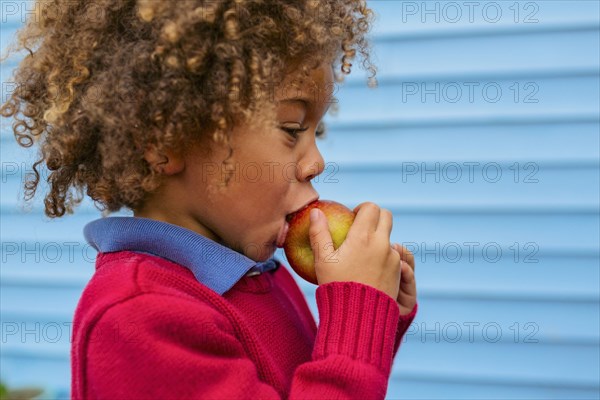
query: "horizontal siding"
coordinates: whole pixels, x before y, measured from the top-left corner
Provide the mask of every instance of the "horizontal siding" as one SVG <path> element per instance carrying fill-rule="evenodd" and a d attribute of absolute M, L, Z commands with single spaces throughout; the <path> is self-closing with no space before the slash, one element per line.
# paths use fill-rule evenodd
<path fill-rule="evenodd" d="M 600 106 L 597 95 L 597 88 L 600 81 L 597 74 L 567 77 L 509 79 L 498 79 L 481 82 L 467 79 L 457 80 L 446 80 L 442 78 L 434 81 L 420 80 L 397 82 L 391 82 L 374 90 L 366 90 L 355 86 L 343 88 L 337 96 L 345 107 L 340 107 L 339 117 L 349 123 L 353 121 L 403 119 L 415 120 L 428 118 L 434 119 L 465 119 L 472 117 L 482 119 L 493 115 L 495 119 L 520 117 L 525 115 L 529 117 L 584 115 L 589 115 L 597 111 Z M 362 102 L 348 101 L 360 94 Z M 373 109 L 364 107 L 364 104 L 378 104 Z"/>
<path fill-rule="evenodd" d="M 420 204 L 424 207 L 396 207 L 394 240 L 415 242 L 421 310 L 395 363 L 388 398 L 432 399 L 437 398 L 590 398 L 599 398 L 599 322 L 598 231 L 599 175 L 598 171 L 599 45 L 597 2 L 539 2 L 540 23 L 526 26 L 512 23 L 446 24 L 384 23 L 376 52 L 382 65 L 379 89 L 363 90 L 356 81 L 340 90 L 340 133 L 332 132 L 332 140 L 324 147 L 339 164 L 338 184 L 320 185 L 322 196 L 361 201 L 359 194 L 373 193 L 373 199 L 389 204 Z M 476 251 L 472 260 L 465 252 L 465 242 L 501 247 L 503 256 L 497 261 Z M 380 13 L 382 20 L 398 18 L 408 2 L 374 3 L 397 11 Z M 502 330 L 502 339 L 495 343 L 481 333 L 485 325 Z M 502 178 L 496 181 L 482 171 L 484 166 L 501 167 Z M 452 175 L 442 175 L 458 164 L 464 177 L 454 183 Z M 524 343 L 525 326 L 536 329 L 534 343 Z M 516 256 L 515 247 L 540 250 L 526 261 L 522 251 Z M 466 163 L 479 163 L 471 180 L 465 179 Z M 524 173 L 527 164 L 531 179 L 526 183 L 522 174 L 510 176 L 517 169 Z M 452 245 L 460 245 L 464 253 L 455 261 Z M 471 343 L 468 326 L 478 324 Z M 501 94 L 479 90 L 485 88 L 501 88 Z M 458 325 L 462 338 L 454 344 L 454 335 Z M 346 171 L 342 165 L 353 163 L 356 167 Z M 514 334 L 520 328 L 521 334 L 516 344 Z"/>
<path fill-rule="evenodd" d="M 469 5 L 462 2 L 442 1 L 438 2 L 373 0 L 368 3 L 376 11 L 376 24 L 372 32 L 377 35 L 400 35 L 404 37 L 428 37 L 435 35 L 465 32 L 470 34 L 484 32 L 513 32 L 522 29 L 536 30 L 559 26 L 582 25 L 598 25 L 599 4 L 595 1 L 585 0 L 562 1 L 546 0 L 531 2 L 526 1 L 512 2 L 507 1 L 493 2 L 479 2 Z M 496 17 L 498 8 L 500 16 Z"/>
<path fill-rule="evenodd" d="M 570 387 L 545 387 L 517 385 L 513 382 L 506 384 L 496 380 L 492 382 L 481 379 L 474 382 L 464 382 L 453 376 L 448 376 L 441 374 L 430 377 L 425 381 L 418 376 L 392 379 L 388 387 L 388 393 L 411 393 L 418 392 L 421 398 L 440 398 L 449 399 L 448 393 L 461 393 L 460 400 L 493 400 L 511 398 L 517 387 L 522 399 L 533 400 L 547 400 L 552 399 L 561 400 L 565 399 L 574 400 L 588 400 L 597 398 L 597 390 L 593 388 L 589 389 L 582 389 Z M 403 397 L 389 397 L 395 399 L 404 398 Z"/>
<path fill-rule="evenodd" d="M 596 46 L 599 42 L 596 25 L 585 25 L 579 24 L 562 30 L 560 26 L 545 30 L 520 31 L 516 30 L 504 33 L 496 31 L 497 35 L 483 35 L 476 32 L 469 35 L 455 37 L 446 33 L 429 37 L 425 36 L 407 37 L 396 35 L 385 37 L 374 37 L 374 46 L 373 51 L 378 61 L 378 77 L 384 85 L 389 79 L 399 78 L 405 82 L 412 82 L 416 80 L 464 80 L 469 82 L 480 81 L 482 86 L 489 80 L 524 78 L 542 79 L 554 77 L 593 74 L 597 65 L 599 50 Z M 355 67 L 358 74 L 347 78 L 348 84 L 364 86 L 365 72 Z M 580 51 L 576 43 L 586 43 L 590 47 L 585 51 Z"/>
<path fill-rule="evenodd" d="M 366 89 L 364 72 L 358 67 L 334 93 L 340 101 L 340 114 L 326 116 L 330 132 L 319 145 L 328 164 L 316 185 L 322 196 L 354 206 L 363 201 L 374 201 L 394 212 L 393 240 L 411 247 L 416 256 L 420 312 L 407 334 L 393 368 L 388 391 L 389 399 L 596 399 L 600 397 L 600 318 L 599 217 L 600 176 L 599 61 L 600 57 L 599 2 L 593 1 L 480 2 L 470 22 L 463 2 L 379 1 L 368 2 L 377 11 L 377 24 L 373 32 L 379 88 Z M 87 199 L 75 215 L 53 222 L 42 216 L 39 196 L 28 214 L 23 212 L 19 196 L 21 180 L 33 155 L 17 147 L 4 120 L 0 135 L 2 225 L 2 256 L 0 306 L 3 338 L 0 359 L 2 378 L 13 384 L 42 384 L 58 397 L 66 397 L 69 389 L 69 328 L 79 295 L 93 271 L 94 251 L 82 241 L 82 227 L 100 214 Z M 20 24 L 18 16 L 3 14 L 0 44 L 3 50 Z M 315 287 L 298 279 L 316 319 Z M 1 65 L 0 78 L 7 83 L 17 60 Z M 485 6 L 492 16 L 497 3 L 503 16 L 493 24 L 481 14 Z M 452 23 L 452 3 L 460 5 L 463 18 Z M 440 11 L 438 22 L 434 14 L 422 15 L 422 8 Z M 514 5 L 520 10 L 515 23 Z"/>
<path fill-rule="evenodd" d="M 477 245 L 470 242 L 471 253 L 467 245 L 458 241 L 437 245 L 431 242 L 403 242 L 414 251 L 418 262 L 429 266 L 418 270 L 423 283 L 419 287 L 419 295 L 427 297 L 459 296 L 464 299 L 516 299 L 527 301 L 541 301 L 558 300 L 573 303 L 597 301 L 599 271 L 596 267 L 597 251 L 587 253 L 579 251 L 552 253 L 535 246 L 526 247 L 521 243 L 518 249 L 513 244 L 501 248 L 502 254 L 498 256 L 496 242 L 481 242 Z M 94 254 L 92 249 L 85 248 L 85 252 L 91 254 L 83 256 L 84 247 L 64 246 L 60 253 L 40 251 L 41 257 L 36 260 L 30 253 L 22 252 L 5 258 L 7 264 L 1 275 L 7 299 L 11 299 L 10 294 L 28 293 L 18 302 L 7 303 L 4 307 L 5 312 L 25 311 L 35 314 L 37 307 L 50 307 L 56 315 L 68 315 L 70 308 L 56 309 L 48 303 L 40 305 L 35 295 L 27 302 L 27 296 L 34 292 L 45 291 L 57 299 L 58 304 L 64 301 L 72 303 L 73 296 L 71 290 L 77 291 L 82 288 L 93 271 L 93 265 L 89 256 Z M 560 274 L 566 262 L 570 264 L 571 275 Z M 542 274 L 548 275 L 541 287 L 538 282 Z M 17 243 L 25 248 L 33 248 L 27 244 Z M 12 247 L 6 246 L 3 250 L 10 250 L 12 255 Z M 520 278 L 517 282 L 514 278 L 515 274 Z M 462 253 L 456 252 L 459 245 Z M 598 332 L 588 332 L 596 336 Z"/>
<path fill-rule="evenodd" d="M 599 179 L 598 163 L 567 165 L 548 165 L 542 162 L 528 161 L 501 162 L 485 160 L 469 161 L 465 160 L 447 161 L 428 162 L 408 161 L 396 164 L 366 165 L 350 165 L 346 163 L 329 163 L 318 183 L 323 198 L 344 196 L 349 203 L 356 204 L 365 200 L 365 195 L 355 191 L 357 183 L 369 192 L 368 199 L 398 210 L 412 211 L 427 210 L 442 212 L 447 211 L 477 211 L 481 213 L 529 212 L 540 213 L 556 211 L 564 213 L 593 213 L 597 210 L 598 196 L 598 185 L 590 185 L 581 190 L 582 182 L 592 182 Z M 20 216 L 24 203 L 17 195 L 22 192 L 19 180 L 12 180 L 7 183 L 3 196 L 4 204 L 11 207 L 5 214 Z M 81 206 L 80 212 L 96 213 L 90 201 Z M 384 192 L 374 192 L 383 185 L 388 189 Z M 37 203 L 32 207 L 39 211 L 42 205 Z M 55 221 L 47 221 L 51 230 Z M 377 179 L 371 179 L 376 173 Z"/>
<path fill-rule="evenodd" d="M 450 212 L 441 214 L 425 212 L 402 215 L 395 213 L 394 222 L 398 229 L 392 233 L 392 240 L 407 242 L 446 243 L 459 242 L 497 243 L 509 245 L 515 242 L 522 243 L 533 242 L 545 250 L 560 248 L 571 251 L 581 251 L 587 254 L 597 248 L 598 238 L 597 230 L 599 218 L 597 213 L 574 214 L 570 213 L 527 214 L 501 213 L 492 213 L 482 214 L 465 212 Z M 81 218 L 65 218 L 64 220 L 43 222 L 33 214 L 8 214 L 3 217 L 2 236 L 11 238 L 10 243 L 38 243 L 41 248 L 47 243 L 73 243 L 81 239 L 81 233 L 86 221 Z M 14 229 L 20 222 L 23 227 L 34 225 L 33 229 Z M 562 229 L 553 229 L 554 226 L 578 228 L 576 230 Z M 403 237 L 410 231 L 410 241 Z M 23 250 L 29 248 L 22 245 Z"/>

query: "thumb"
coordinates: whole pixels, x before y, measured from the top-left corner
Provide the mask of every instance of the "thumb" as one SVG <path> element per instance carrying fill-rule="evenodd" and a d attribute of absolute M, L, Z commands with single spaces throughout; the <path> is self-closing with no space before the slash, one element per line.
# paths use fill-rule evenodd
<path fill-rule="evenodd" d="M 334 250 L 333 243 L 329 229 L 327 219 L 321 210 L 314 208 L 310 210 L 310 224 L 309 233 L 310 243 L 314 256 L 315 264 L 320 263 L 328 259 L 328 257 Z"/>

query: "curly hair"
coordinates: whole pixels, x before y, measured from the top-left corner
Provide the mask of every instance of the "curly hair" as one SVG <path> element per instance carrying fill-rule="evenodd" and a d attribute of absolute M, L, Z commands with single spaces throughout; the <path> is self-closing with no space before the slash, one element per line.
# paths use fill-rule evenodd
<path fill-rule="evenodd" d="M 19 32 L 8 53 L 24 50 L 28 52 L 13 73 L 15 89 L 0 109 L 1 116 L 14 118 L 12 129 L 17 142 L 24 147 L 39 145 L 38 156 L 24 183 L 25 202 L 32 199 L 40 182 L 40 167 L 47 167 L 49 190 L 44 199 L 45 213 L 48 217 L 62 217 L 82 201 L 85 192 L 103 213 L 118 211 L 124 206 L 134 210 L 143 204 L 145 196 L 160 185 L 161 177 L 143 157 L 147 146 L 185 152 L 185 145 L 205 138 L 227 144 L 232 126 L 256 115 L 264 121 L 273 120 L 265 92 L 275 82 L 280 82 L 293 64 L 306 73 L 325 59 L 335 65 L 335 80 L 340 83 L 349 72 L 357 50 L 363 58 L 362 68 L 371 72 L 368 86 L 374 86 L 376 69 L 369 61 L 370 45 L 365 36 L 370 30 L 373 14 L 364 0 L 286 0 L 172 0 L 45 0 L 35 2 L 36 12 Z"/>

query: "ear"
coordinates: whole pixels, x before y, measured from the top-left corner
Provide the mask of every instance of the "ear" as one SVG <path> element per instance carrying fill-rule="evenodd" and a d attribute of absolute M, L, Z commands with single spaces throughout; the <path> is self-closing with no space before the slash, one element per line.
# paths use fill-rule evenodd
<path fill-rule="evenodd" d="M 182 155 L 170 150 L 164 150 L 159 152 L 154 145 L 149 145 L 144 152 L 144 158 L 154 170 L 160 174 L 167 175 L 174 175 L 184 170 L 185 163 Z"/>

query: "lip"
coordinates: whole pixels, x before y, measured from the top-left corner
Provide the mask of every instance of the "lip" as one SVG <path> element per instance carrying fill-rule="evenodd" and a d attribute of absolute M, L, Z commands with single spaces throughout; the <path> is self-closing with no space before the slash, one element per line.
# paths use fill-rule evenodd
<path fill-rule="evenodd" d="M 289 222 L 290 222 L 293 216 L 300 211 L 319 199 L 319 196 L 316 196 L 316 197 L 306 203 L 294 211 L 286 215 L 286 221 Z"/>
<path fill-rule="evenodd" d="M 277 248 L 282 248 L 284 244 L 289 228 L 289 223 L 285 220 L 282 226 L 281 226 L 276 239 L 275 244 Z"/>
<path fill-rule="evenodd" d="M 319 199 L 319 196 L 317 196 L 306 203 L 294 211 L 286 215 L 283 225 L 281 226 L 276 238 L 274 241 L 275 246 L 279 248 L 283 247 L 289 228 L 289 224 L 294 215 L 298 212 L 307 207 L 311 204 Z"/>

